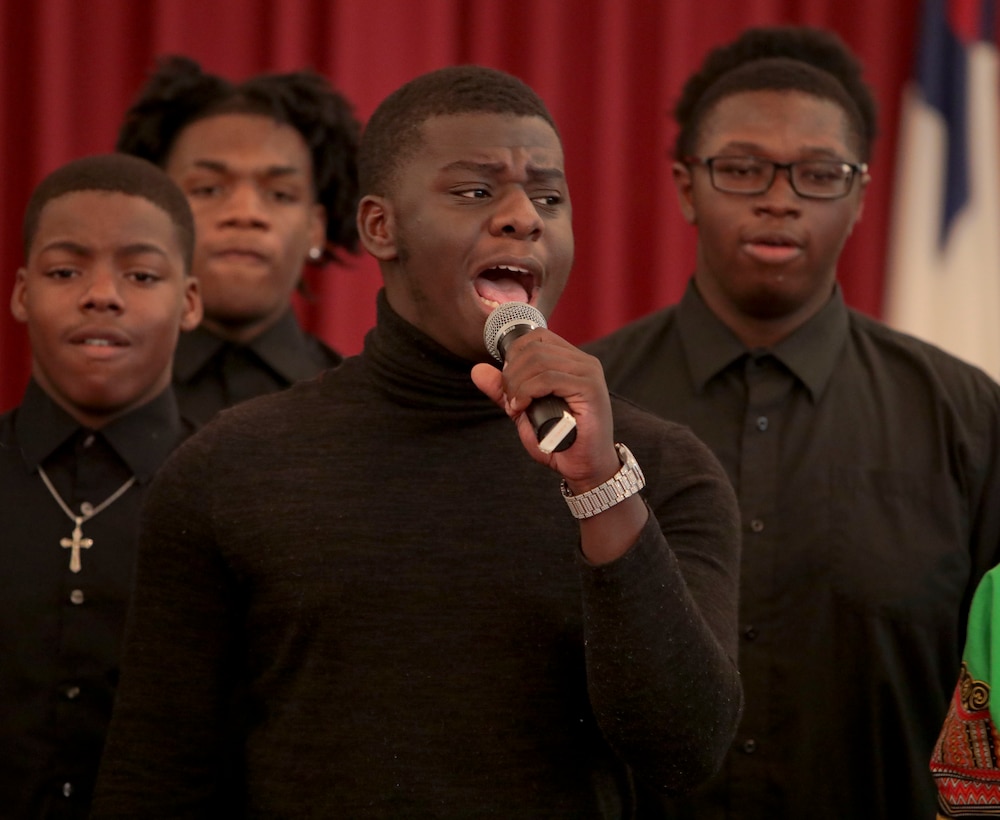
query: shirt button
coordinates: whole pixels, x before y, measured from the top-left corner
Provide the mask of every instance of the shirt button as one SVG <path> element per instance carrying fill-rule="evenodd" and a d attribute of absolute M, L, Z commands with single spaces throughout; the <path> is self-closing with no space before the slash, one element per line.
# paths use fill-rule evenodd
<path fill-rule="evenodd" d="M 83 447 L 88 448 L 92 446 L 95 440 L 94 434 L 88 434 L 83 441 Z"/>
<path fill-rule="evenodd" d="M 84 602 L 84 594 L 82 590 L 78 589 L 73 589 L 70 594 L 70 600 L 72 604 L 79 605 Z"/>
<path fill-rule="evenodd" d="M 63 796 L 68 798 L 72 795 L 73 791 L 73 786 L 71 782 L 67 782 L 62 785 L 62 792 Z"/>
<path fill-rule="evenodd" d="M 768 418 L 765 416 L 761 416 L 756 419 L 756 425 L 758 430 L 762 432 L 766 431 L 768 428 Z"/>
<path fill-rule="evenodd" d="M 80 694 L 80 688 L 74 685 L 70 685 L 64 689 L 64 693 L 65 697 L 69 700 L 75 700 Z"/>
<path fill-rule="evenodd" d="M 754 754 L 757 749 L 757 743 L 754 739 L 750 738 L 743 741 L 741 745 L 742 751 L 747 754 Z"/>
<path fill-rule="evenodd" d="M 743 635 L 746 640 L 751 641 L 755 640 L 758 635 L 758 629 L 754 626 L 750 625 L 745 627 L 743 631 Z"/>
<path fill-rule="evenodd" d="M 764 522 L 759 519 L 753 519 L 750 523 L 750 529 L 755 533 L 761 533 L 764 529 Z"/>

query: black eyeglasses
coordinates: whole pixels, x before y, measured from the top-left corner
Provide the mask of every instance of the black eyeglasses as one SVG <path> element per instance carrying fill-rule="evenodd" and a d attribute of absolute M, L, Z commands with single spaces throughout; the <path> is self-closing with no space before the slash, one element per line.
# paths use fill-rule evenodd
<path fill-rule="evenodd" d="M 789 163 L 780 163 L 751 156 L 717 156 L 708 158 L 688 157 L 683 161 L 687 164 L 708 167 L 711 182 L 714 188 L 721 192 L 748 195 L 764 194 L 772 185 L 779 169 L 788 171 L 791 186 L 795 193 L 805 198 L 824 199 L 836 199 L 846 196 L 850 191 L 856 176 L 866 174 L 869 167 L 864 163 L 857 164 L 839 160 L 805 160 Z"/>

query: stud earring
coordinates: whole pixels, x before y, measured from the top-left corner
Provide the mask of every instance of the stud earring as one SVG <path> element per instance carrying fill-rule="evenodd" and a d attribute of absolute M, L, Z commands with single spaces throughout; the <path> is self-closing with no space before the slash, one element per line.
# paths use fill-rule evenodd
<path fill-rule="evenodd" d="M 318 262 L 321 260 L 323 253 L 322 249 L 319 247 L 312 247 L 308 253 L 308 257 L 311 262 Z"/>

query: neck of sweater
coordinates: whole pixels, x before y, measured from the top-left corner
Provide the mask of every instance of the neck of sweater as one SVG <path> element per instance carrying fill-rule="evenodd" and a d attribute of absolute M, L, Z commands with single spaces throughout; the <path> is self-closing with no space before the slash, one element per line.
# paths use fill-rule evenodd
<path fill-rule="evenodd" d="M 363 354 L 376 387 L 384 391 L 390 400 L 401 405 L 484 416 L 501 415 L 501 410 L 474 385 L 470 374 L 473 362 L 457 356 L 399 316 L 389 305 L 383 291 L 378 294 L 376 326 L 366 335 Z"/>

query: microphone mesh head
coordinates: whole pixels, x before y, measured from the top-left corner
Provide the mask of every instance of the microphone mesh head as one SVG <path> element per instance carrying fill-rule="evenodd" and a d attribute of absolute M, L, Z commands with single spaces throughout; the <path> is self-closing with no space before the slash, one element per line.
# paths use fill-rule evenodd
<path fill-rule="evenodd" d="M 499 361 L 503 361 L 499 348 L 499 342 L 513 325 L 529 325 L 531 329 L 548 327 L 544 316 L 537 308 L 527 304 L 518 302 L 509 302 L 498 306 L 489 316 L 484 327 L 484 342 L 491 355 Z"/>

